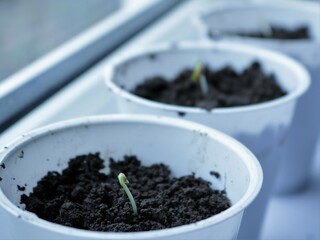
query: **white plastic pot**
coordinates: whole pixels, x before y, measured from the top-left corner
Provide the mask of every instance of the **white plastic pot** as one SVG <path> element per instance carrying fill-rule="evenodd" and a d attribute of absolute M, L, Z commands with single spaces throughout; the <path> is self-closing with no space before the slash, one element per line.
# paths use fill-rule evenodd
<path fill-rule="evenodd" d="M 284 161 L 282 162 L 276 183 L 276 191 L 279 193 L 286 193 L 298 191 L 304 187 L 310 177 L 310 169 L 312 161 L 315 155 L 317 138 L 319 138 L 320 130 L 320 111 L 318 107 L 320 100 L 320 3 L 301 1 L 258 1 L 254 3 L 233 1 L 216 2 L 218 7 L 206 11 L 194 18 L 194 22 L 202 37 L 207 40 L 230 42 L 235 44 L 242 43 L 263 47 L 275 50 L 292 56 L 304 64 L 310 73 L 312 81 L 311 86 L 307 93 L 299 101 L 292 125 L 292 130 L 288 137 L 288 141 L 281 147 L 284 149 L 283 156 Z M 309 27 L 312 38 L 307 40 L 285 40 L 263 39 L 237 36 L 223 35 L 224 32 L 236 32 L 259 31 L 259 22 L 262 19 L 269 23 L 279 26 L 284 26 L 290 28 L 305 25 Z M 215 30 L 220 36 L 213 39 L 208 37 L 208 31 Z"/>
<path fill-rule="evenodd" d="M 5 164 L 5 169 L 0 167 L 0 175 L 2 179 L 0 183 L 0 210 L 7 216 L 9 226 L 11 226 L 13 239 L 119 239 L 123 240 L 162 239 L 191 239 L 235 239 L 238 231 L 244 209 L 252 202 L 259 192 L 262 182 L 262 170 L 254 155 L 245 147 L 233 139 L 215 130 L 191 122 L 175 119 L 154 117 L 150 116 L 113 115 L 105 117 L 92 117 L 63 122 L 48 126 L 24 135 L 7 146 L 0 154 L 0 163 Z M 100 152 L 100 156 L 105 159 L 107 167 L 109 158 L 122 159 L 124 155 L 135 154 L 145 166 L 157 163 L 163 163 L 170 166 L 173 175 L 179 177 L 193 172 L 198 176 L 211 182 L 214 188 L 226 190 L 228 196 L 233 206 L 219 214 L 193 224 L 162 230 L 131 233 L 106 233 L 83 230 L 67 227 L 43 220 L 31 213 L 23 210 L 23 205 L 19 205 L 21 193 L 17 189 L 17 184 L 22 185 L 27 184 L 26 193 L 29 193 L 39 180 L 49 171 L 60 171 L 66 167 L 69 159 L 81 154 L 95 153 Z M 219 172 L 222 177 L 218 179 L 208 173 L 212 170 Z"/>
<path fill-rule="evenodd" d="M 307 90 L 309 83 L 309 76 L 301 65 L 285 56 L 261 49 L 235 44 L 228 44 L 220 43 L 216 44 L 204 43 L 182 43 L 173 45 L 165 45 L 137 51 L 119 59 L 114 65 L 106 66 L 105 77 L 107 89 L 114 97 L 120 112 L 161 115 L 182 118 L 203 124 L 220 130 L 234 137 L 246 145 L 258 158 L 262 166 L 265 178 L 261 192 L 253 204 L 249 207 L 244 216 L 241 228 L 246 230 L 251 239 L 255 239 L 260 230 L 269 198 L 273 189 L 275 176 L 280 160 L 272 156 L 279 145 L 285 140 L 298 98 Z M 190 107 L 184 107 L 164 104 L 144 99 L 129 93 L 135 86 L 149 77 L 160 75 L 171 79 L 187 67 L 192 68 L 196 59 L 208 65 L 213 69 L 219 69 L 227 65 L 239 70 L 246 68 L 254 60 L 258 60 L 267 73 L 274 73 L 280 85 L 288 92 L 286 96 L 264 103 L 240 107 L 218 108 L 211 111 Z"/>

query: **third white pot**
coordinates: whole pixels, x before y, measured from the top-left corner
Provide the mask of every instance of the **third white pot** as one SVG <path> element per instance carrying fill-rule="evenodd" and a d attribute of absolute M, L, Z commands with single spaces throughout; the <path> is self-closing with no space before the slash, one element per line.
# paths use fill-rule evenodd
<path fill-rule="evenodd" d="M 210 41 L 221 41 L 235 43 L 243 43 L 258 46 L 275 50 L 292 56 L 304 64 L 310 73 L 312 81 L 310 89 L 307 92 L 299 101 L 292 125 L 292 130 L 288 136 L 288 140 L 282 147 L 284 150 L 282 154 L 284 160 L 281 165 L 276 184 L 276 191 L 282 193 L 294 192 L 302 188 L 307 181 L 310 175 L 310 167 L 315 154 L 316 143 L 320 133 L 320 112 L 317 105 L 320 101 L 320 23 L 320 3 L 303 1 L 277 1 L 269 0 L 267 1 L 246 2 L 232 1 L 215 2 L 212 9 L 206 10 L 194 18 L 193 21 L 203 39 Z M 308 27 L 311 35 L 310 39 L 287 40 L 267 39 L 252 38 L 225 34 L 232 32 L 260 31 L 259 22 L 261 19 L 276 26 L 292 28 L 304 25 Z M 209 37 L 208 33 L 214 31 L 218 35 L 213 38 Z"/>

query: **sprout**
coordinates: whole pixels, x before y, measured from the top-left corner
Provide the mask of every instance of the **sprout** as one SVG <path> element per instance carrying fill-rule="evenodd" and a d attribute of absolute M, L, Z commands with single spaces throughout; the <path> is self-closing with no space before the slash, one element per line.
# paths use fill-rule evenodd
<path fill-rule="evenodd" d="M 200 83 L 200 88 L 203 95 L 206 95 L 207 94 L 209 89 L 208 90 L 208 85 L 207 80 L 205 76 L 205 75 L 202 74 L 200 78 L 199 85 Z"/>
<path fill-rule="evenodd" d="M 125 174 L 121 173 L 118 175 L 118 179 L 120 184 L 124 190 L 128 197 L 130 201 L 134 214 L 137 214 L 137 207 L 134 199 L 131 193 L 126 184 L 130 183 L 129 182 L 126 177 Z"/>
<path fill-rule="evenodd" d="M 191 76 L 191 81 L 195 83 L 199 82 L 200 88 L 202 95 L 206 95 L 207 94 L 209 89 L 208 90 L 208 85 L 206 77 L 203 73 L 203 64 L 199 61 L 197 61 L 197 62 Z"/>
<path fill-rule="evenodd" d="M 191 78 L 192 82 L 196 83 L 197 82 L 199 81 L 202 74 L 203 68 L 203 66 L 201 62 L 199 61 L 197 61 L 195 65 L 194 71 L 192 73 Z"/>
<path fill-rule="evenodd" d="M 264 18 L 260 17 L 259 16 L 258 20 L 260 31 L 266 36 L 272 36 L 273 31 L 272 30 L 271 26 Z"/>

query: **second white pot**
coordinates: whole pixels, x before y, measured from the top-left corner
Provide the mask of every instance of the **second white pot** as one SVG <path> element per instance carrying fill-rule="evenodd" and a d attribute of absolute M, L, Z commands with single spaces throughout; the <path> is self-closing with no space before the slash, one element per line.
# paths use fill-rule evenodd
<path fill-rule="evenodd" d="M 105 76 L 108 93 L 114 96 L 120 112 L 161 115 L 185 118 L 220 130 L 236 138 L 246 145 L 258 158 L 262 166 L 265 178 L 261 192 L 257 199 L 245 213 L 241 228 L 245 230 L 251 239 L 256 239 L 259 233 L 268 201 L 272 191 L 275 177 L 280 161 L 272 155 L 281 142 L 285 141 L 286 136 L 289 129 L 297 100 L 307 89 L 309 84 L 309 76 L 302 66 L 289 58 L 269 51 L 237 44 L 183 43 L 172 45 L 165 45 L 142 50 L 138 50 L 116 61 L 115 65 L 106 67 Z M 264 103 L 241 107 L 219 108 L 208 111 L 199 108 L 185 107 L 164 104 L 151 101 L 141 98 L 130 93 L 137 84 L 152 76 L 160 75 L 171 79 L 187 67 L 192 68 L 196 58 L 213 69 L 218 69 L 228 65 L 240 71 L 257 59 L 261 64 L 266 73 L 274 73 L 280 85 L 288 92 L 286 96 Z"/>

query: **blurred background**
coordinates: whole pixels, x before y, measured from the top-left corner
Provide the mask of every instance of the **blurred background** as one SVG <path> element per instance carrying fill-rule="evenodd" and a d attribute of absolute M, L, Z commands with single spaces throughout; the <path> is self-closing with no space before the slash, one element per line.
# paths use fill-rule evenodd
<path fill-rule="evenodd" d="M 0 81 L 4 79 L 53 49 L 91 26 L 115 11 L 120 5 L 120 0 L 0 0 L 0 77 Z"/>

